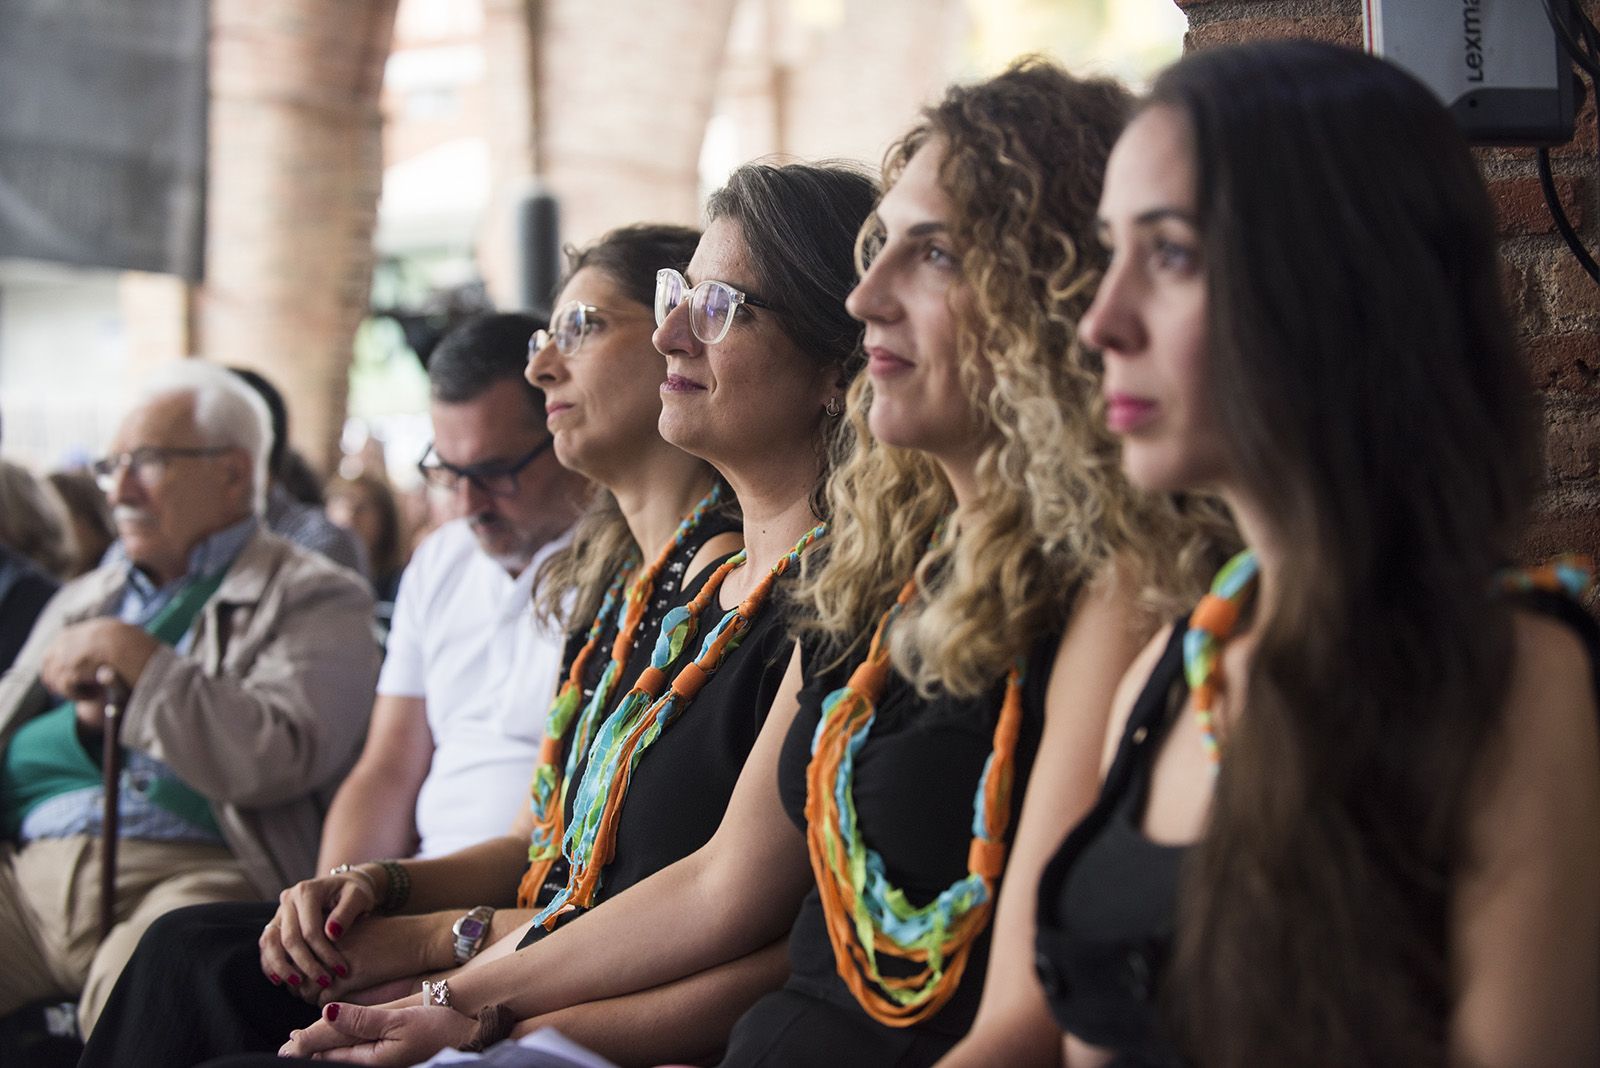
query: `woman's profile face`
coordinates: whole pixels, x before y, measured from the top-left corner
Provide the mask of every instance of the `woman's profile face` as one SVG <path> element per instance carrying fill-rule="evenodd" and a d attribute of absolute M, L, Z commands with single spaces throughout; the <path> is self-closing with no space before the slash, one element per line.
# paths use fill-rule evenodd
<path fill-rule="evenodd" d="M 659 444 L 660 385 L 666 374 L 663 362 L 650 341 L 654 327 L 652 311 L 627 296 L 615 278 L 600 268 L 586 267 L 573 274 L 557 298 L 555 315 L 571 314 L 573 302 L 583 305 L 583 330 L 576 350 L 563 354 L 553 338 L 529 355 L 527 379 L 545 392 L 547 428 L 553 436 L 555 452 L 562 465 L 607 484 L 610 473 L 637 464 L 649 448 Z"/>
<path fill-rule="evenodd" d="M 667 441 L 718 466 L 726 474 L 763 455 L 813 455 L 828 399 L 841 395 L 837 370 L 800 351 L 783 330 L 775 308 L 739 305 L 724 337 L 715 343 L 704 343 L 691 329 L 691 305 L 687 299 L 669 313 L 653 334 L 655 346 L 665 358 L 666 380 L 660 384 L 660 433 Z M 795 293 L 761 293 L 740 226 L 728 218 L 714 220 L 707 228 L 684 275 L 690 287 L 707 280 L 721 281 L 763 304 L 781 308 L 785 300 L 799 299 Z"/>
<path fill-rule="evenodd" d="M 1222 426 L 1207 399 L 1205 368 L 1207 353 L 1207 281 L 1196 211 L 1196 171 L 1186 120 L 1172 108 L 1161 106 L 1146 109 L 1128 126 L 1110 156 L 1097 219 L 1098 235 L 1112 256 L 1093 303 L 1079 325 L 1082 341 L 1104 353 L 1104 389 L 1109 430 L 1121 439 L 1124 471 L 1137 486 L 1158 491 L 1213 488 L 1226 477 Z"/>
<path fill-rule="evenodd" d="M 878 227 L 881 245 L 845 304 L 850 314 L 865 324 L 864 345 L 874 394 L 868 420 L 873 436 L 889 445 L 918 449 L 947 460 L 972 460 L 981 446 L 982 429 L 960 380 L 956 338 L 956 308 L 968 295 L 949 229 L 954 207 L 938 181 L 945 143 L 932 138 L 911 157 L 895 184 L 884 195 L 870 224 Z"/>
<path fill-rule="evenodd" d="M 935 137 L 920 147 L 879 203 L 873 219 L 882 243 L 844 307 L 866 326 L 867 375 L 872 376 L 872 409 L 866 419 L 876 440 L 961 463 L 975 460 L 982 443 L 982 424 L 962 386 L 955 342 L 955 313 L 968 295 L 960 261 L 950 238 L 950 224 L 955 208 L 939 183 L 939 167 L 944 159 L 944 142 Z"/>

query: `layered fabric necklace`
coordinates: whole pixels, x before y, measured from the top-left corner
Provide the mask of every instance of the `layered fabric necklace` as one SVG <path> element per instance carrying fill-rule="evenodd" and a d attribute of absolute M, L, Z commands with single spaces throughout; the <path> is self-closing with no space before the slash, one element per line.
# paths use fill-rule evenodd
<path fill-rule="evenodd" d="M 1523 592 L 1540 591 L 1563 594 L 1575 600 L 1580 600 L 1593 584 L 1596 570 L 1594 559 L 1586 555 L 1567 553 L 1553 558 L 1544 564 L 1533 567 L 1507 569 L 1497 576 L 1498 585 L 1504 592 Z"/>
<path fill-rule="evenodd" d="M 562 841 L 570 869 L 567 884 L 533 919 L 551 929 L 562 912 L 591 906 L 604 869 L 614 856 L 619 818 L 632 775 L 643 755 L 676 720 L 742 640 L 763 607 L 778 579 L 800 560 L 807 548 L 826 533 L 826 524 L 820 524 L 808 531 L 771 569 L 740 604 L 726 613 L 704 638 L 697 655 L 668 682 L 667 669 L 695 637 L 701 615 L 719 591 L 728 574 L 745 563 L 748 555 L 743 549 L 722 564 L 689 603 L 666 614 L 650 663 L 602 726 L 588 751 L 588 762 L 573 801 L 572 821 Z"/>
<path fill-rule="evenodd" d="M 1203 746 L 1214 775 L 1220 766 L 1221 752 L 1215 729 L 1215 704 L 1222 685 L 1221 654 L 1224 645 L 1234 632 L 1246 597 L 1254 590 L 1259 571 L 1258 561 L 1252 550 L 1245 550 L 1228 561 L 1216 576 L 1210 589 L 1193 611 L 1183 641 L 1184 672 L 1192 697 Z"/>
<path fill-rule="evenodd" d="M 853 793 L 854 760 L 866 742 L 892 668 L 885 639 L 890 626 L 917 592 L 913 578 L 878 623 L 865 660 L 853 671 L 847 684 L 824 698 L 807 771 L 806 829 L 808 848 L 838 972 L 862 1008 L 876 1021 L 890 1027 L 910 1027 L 939 1011 L 957 990 L 975 940 L 987 926 L 1006 855 L 1005 836 L 1010 818 L 1015 754 L 1021 721 L 1023 669 L 1020 661 L 1008 673 L 992 749 L 975 792 L 967 875 L 949 886 L 927 905 L 913 908 L 902 890 L 890 882 L 882 856 L 862 839 Z M 921 965 L 912 975 L 887 976 L 879 969 L 880 956 Z"/>
<path fill-rule="evenodd" d="M 554 861 L 559 858 L 566 801 L 578 754 L 587 748 L 632 649 L 661 571 L 702 523 L 706 514 L 722 501 L 723 487 L 719 482 L 685 516 L 653 562 L 628 583 L 627 578 L 638 562 L 637 556 L 630 557 L 614 577 L 564 683 L 549 709 L 540 755 L 531 786 L 530 805 L 535 819 L 529 847 L 529 864 L 518 886 L 518 906 L 531 909 Z M 606 624 L 615 611 L 617 628 L 610 658 L 588 702 L 582 703 L 583 677 Z M 576 719 L 576 730 L 569 745 L 564 743 Z"/>
<path fill-rule="evenodd" d="M 1183 642 L 1185 677 L 1191 691 L 1202 743 L 1214 773 L 1220 768 L 1221 749 L 1215 730 L 1214 704 L 1223 684 L 1221 660 L 1222 648 L 1235 631 L 1245 601 L 1254 590 L 1260 567 L 1252 550 L 1244 550 L 1225 564 L 1192 614 Z M 1589 557 L 1567 553 L 1537 567 L 1504 569 L 1495 576 L 1495 586 L 1502 592 L 1545 591 L 1580 599 L 1593 581 L 1594 563 Z"/>

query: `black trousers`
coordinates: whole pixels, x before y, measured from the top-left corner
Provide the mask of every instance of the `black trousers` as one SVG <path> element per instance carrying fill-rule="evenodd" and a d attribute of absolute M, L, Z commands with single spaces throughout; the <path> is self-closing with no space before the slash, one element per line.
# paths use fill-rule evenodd
<path fill-rule="evenodd" d="M 273 986 L 260 971 L 258 937 L 277 909 L 276 902 L 211 904 L 178 909 L 152 923 L 117 983 L 85 1049 L 79 1068 L 185 1068 L 219 1056 L 249 1052 L 276 1053 L 293 1029 L 307 1027 L 318 1019 L 320 1010 L 281 988 Z"/>
<path fill-rule="evenodd" d="M 822 999 L 786 987 L 763 997 L 736 1022 L 719 1068 L 924 1068 L 932 1065 L 954 1046 L 956 1039 L 912 1029 L 894 1029 L 875 1024 L 858 1010 L 848 1012 Z"/>

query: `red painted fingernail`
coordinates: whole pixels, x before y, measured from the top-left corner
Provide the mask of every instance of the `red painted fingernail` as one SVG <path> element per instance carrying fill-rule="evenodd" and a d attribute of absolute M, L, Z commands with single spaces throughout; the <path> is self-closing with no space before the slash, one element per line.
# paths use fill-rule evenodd
<path fill-rule="evenodd" d="M 339 1005 L 336 1003 L 329 1003 L 325 1008 L 325 1015 L 327 1020 L 331 1022 L 337 1019 L 339 1011 Z"/>
<path fill-rule="evenodd" d="M 331 979 L 325 975 L 319 975 L 316 981 L 321 988 L 326 989 L 331 986 Z"/>
<path fill-rule="evenodd" d="M 288 983 L 293 986 L 298 986 L 301 982 L 301 977 L 297 974 L 291 973 L 287 978 Z"/>
<path fill-rule="evenodd" d="M 273 985 L 281 985 L 283 981 L 278 975 L 269 973 L 268 978 Z"/>
<path fill-rule="evenodd" d="M 338 975 L 342 978 L 348 977 L 349 972 L 346 966 L 342 965 L 336 965 L 335 970 Z"/>
<path fill-rule="evenodd" d="M 343 927 L 336 922 L 328 921 L 327 928 L 331 938 L 337 939 L 343 935 Z"/>

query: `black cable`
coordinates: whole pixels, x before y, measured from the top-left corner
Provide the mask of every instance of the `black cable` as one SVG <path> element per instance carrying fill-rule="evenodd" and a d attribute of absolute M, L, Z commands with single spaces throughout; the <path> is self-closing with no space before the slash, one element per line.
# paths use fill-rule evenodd
<path fill-rule="evenodd" d="M 1553 218 L 1563 238 L 1584 269 L 1596 282 L 1600 284 L 1600 267 L 1584 246 L 1566 214 L 1559 200 L 1550 165 L 1548 148 L 1540 147 L 1537 152 L 1538 169 L 1542 187 Z"/>
<path fill-rule="evenodd" d="M 1587 44 L 1590 57 L 1600 62 L 1600 33 L 1582 10 L 1581 6 L 1574 2 L 1570 9 L 1585 43 Z"/>
<path fill-rule="evenodd" d="M 1580 8 L 1578 0 L 1568 0 L 1568 10 L 1579 29 L 1582 45 L 1573 37 L 1564 21 L 1557 16 L 1551 0 L 1542 0 L 1545 11 L 1565 50 L 1578 65 L 1590 75 L 1591 91 L 1595 94 L 1597 139 L 1600 139 L 1600 33 Z M 1558 196 L 1547 146 L 1537 149 L 1537 162 L 1541 185 L 1549 210 L 1558 230 L 1576 259 L 1594 281 L 1600 285 L 1600 266 L 1586 248 L 1570 221 Z"/>
<path fill-rule="evenodd" d="M 1593 78 L 1600 79 L 1600 64 L 1584 53 L 1563 19 L 1558 16 L 1553 5 L 1553 0 L 1541 0 L 1549 21 L 1569 54 L 1578 65 Z M 1580 10 L 1575 12 L 1579 20 L 1588 21 Z M 1569 5 L 1571 9 L 1576 9 L 1576 3 Z"/>

